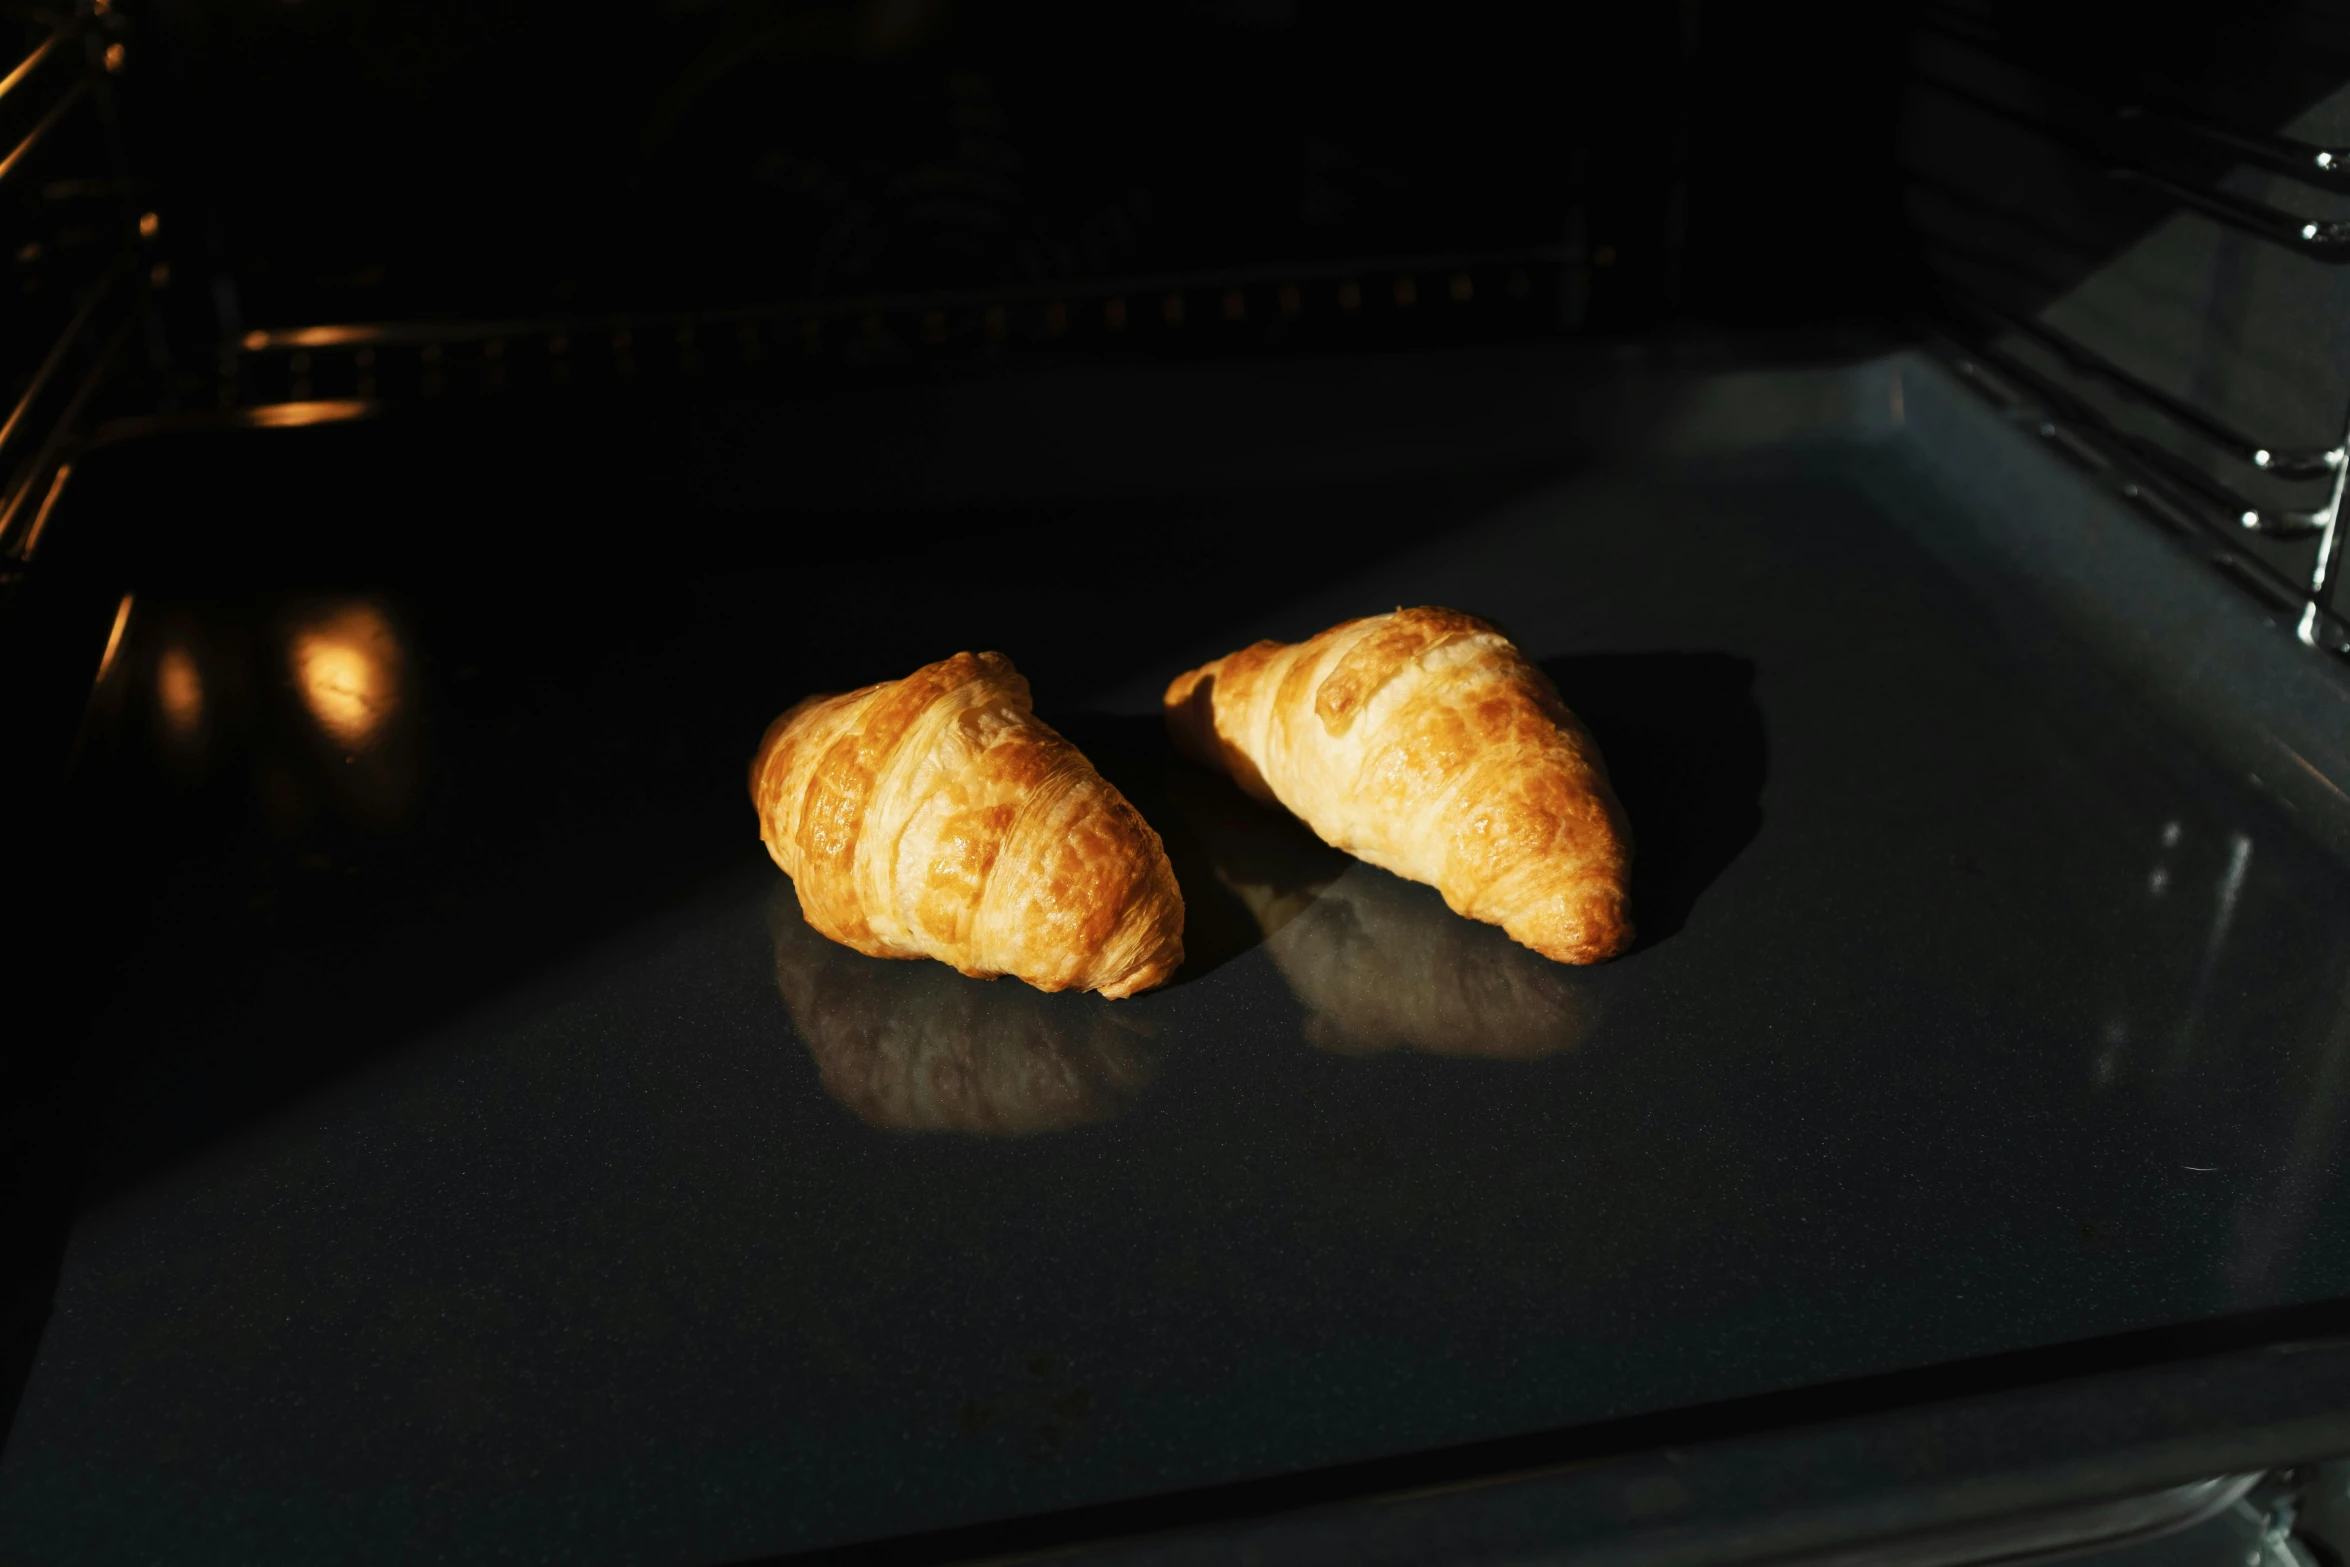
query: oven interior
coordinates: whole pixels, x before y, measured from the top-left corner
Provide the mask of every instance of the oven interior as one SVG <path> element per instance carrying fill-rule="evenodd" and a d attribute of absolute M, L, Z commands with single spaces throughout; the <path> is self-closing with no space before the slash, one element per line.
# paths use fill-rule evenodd
<path fill-rule="evenodd" d="M 1753 17 L 1710 6 L 1333 10 L 1272 0 L 998 14 L 941 3 L 640 5 L 607 26 L 505 5 L 157 4 L 16 13 L 23 65 L 0 80 L 0 188 L 16 266 L 0 513 L 16 1019 L 6 1056 L 11 1308 L 0 1536 L 30 1559 L 963 1559 L 1051 1549 L 1166 1559 L 1454 1559 L 1570 1546 L 1627 1560 L 2015 1560 L 2062 1550 L 2337 1561 L 2350 1035 L 2350 729 L 2334 568 L 2350 380 L 2341 293 L 2350 39 L 2302 12 L 2208 14 L 2169 29 L 1992 4 Z M 996 647 L 1165 838 L 1188 903 L 1188 968 L 1164 993 L 1117 1005 L 857 958 L 813 938 L 752 831 L 741 767 L 776 710 L 967 647 Z M 1600 737 L 1634 825 L 1640 945 L 1600 970 L 1549 966 L 1170 758 L 1154 712 L 1169 675 L 1232 647 L 1408 602 L 1458 602 L 1505 622 Z"/>

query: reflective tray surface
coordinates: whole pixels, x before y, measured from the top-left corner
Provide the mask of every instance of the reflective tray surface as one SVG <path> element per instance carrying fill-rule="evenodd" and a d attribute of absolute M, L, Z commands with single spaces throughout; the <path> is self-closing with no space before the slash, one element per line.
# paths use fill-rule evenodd
<path fill-rule="evenodd" d="M 82 760 L 121 945 L 92 1047 L 106 1091 L 54 1312 L 0 1465 L 0 1553 L 25 1560 L 709 1562 L 753 1557 L 1301 1470 L 2350 1292 L 2350 1203 L 2339 1137 L 2350 1080 L 2350 877 L 2262 798 L 2105 686 L 2053 678 L 2007 607 L 1955 582 L 1909 538 L 1867 447 L 1825 444 L 1720 464 L 1575 459 L 1375 482 L 1323 476 L 987 512 L 823 512 L 733 555 L 640 553 L 588 565 L 355 550 L 329 495 L 275 478 L 238 489 L 266 562 L 166 554 L 143 577 Z M 1120 1004 L 862 958 L 814 937 L 758 842 L 742 776 L 762 724 L 796 697 L 987 645 L 1013 655 L 1039 702 L 1161 829 L 1187 890 L 1192 963 L 1173 987 Z M 1508 626 L 1600 736 L 1639 839 L 1638 947 L 1601 969 L 1551 966 L 1395 878 L 1348 861 L 1167 754 L 1152 703 L 1175 670 L 1249 640 L 1418 601 L 1469 607 Z M 91 485 L 92 518 L 286 463 L 301 433 L 153 444 Z M 394 424 L 301 447 L 313 474 L 434 458 L 416 429 Z M 445 542 L 487 523 L 461 505 L 418 523 Z"/>

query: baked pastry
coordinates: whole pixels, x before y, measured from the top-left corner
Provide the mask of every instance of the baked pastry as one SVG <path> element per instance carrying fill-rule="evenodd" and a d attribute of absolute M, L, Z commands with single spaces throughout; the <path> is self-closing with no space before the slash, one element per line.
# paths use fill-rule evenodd
<path fill-rule="evenodd" d="M 815 1061 L 824 1088 L 861 1120 L 886 1130 L 1017 1138 L 1109 1120 L 1131 1105 L 1155 1074 L 1156 1058 L 1129 1011 L 1080 994 L 1046 996 L 1024 986 L 971 985 L 938 965 L 879 962 L 826 939 L 807 925 L 792 895 L 779 885 L 768 909 L 777 983 L 795 1030 Z"/>
<path fill-rule="evenodd" d="M 1255 921 L 1274 963 L 1305 1010 L 1304 1034 L 1315 1048 L 1349 1056 L 1408 1050 L 1443 1056 L 1530 1061 L 1570 1050 L 1592 1035 L 1601 1010 L 1591 979 L 1512 943 L 1501 931 L 1451 914 L 1435 892 L 1349 858 L 1324 845 L 1287 814 L 1248 799 L 1223 779 L 1189 771 L 1169 778 L 1169 794 L 1205 849 L 1218 881 L 1235 894 Z"/>
<path fill-rule="evenodd" d="M 1229 775 L 1249 794 L 1287 808 L 1328 843 L 1400 876 L 1434 885 L 1455 912 L 1496 925 L 1525 946 L 1563 963 L 1594 963 L 1622 952 L 1634 935 L 1628 907 L 1629 832 L 1596 745 L 1544 674 L 1489 622 L 1448 609 L 1415 608 L 1343 623 L 1299 644 L 1262 641 L 1178 677 L 1164 693 L 1164 714 L 1177 751 Z"/>
<path fill-rule="evenodd" d="M 1165 982 L 1182 963 L 1183 900 L 1159 836 L 1082 754 L 1032 713 L 1028 685 L 1003 655 L 961 653 L 898 679 L 844 694 L 807 698 L 771 723 L 750 766 L 750 788 L 764 843 L 793 882 L 808 924 L 827 937 L 875 957 L 938 959 L 973 977 L 1016 976 L 1044 991 L 1083 989 L 1121 998 Z"/>

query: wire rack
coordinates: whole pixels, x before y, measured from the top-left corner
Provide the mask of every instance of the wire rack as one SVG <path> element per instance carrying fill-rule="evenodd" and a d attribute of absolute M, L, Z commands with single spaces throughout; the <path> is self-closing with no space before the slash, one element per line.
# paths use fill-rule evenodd
<path fill-rule="evenodd" d="M 89 0 L 76 12 L 18 9 L 0 12 L 0 36 L 13 46 L 12 62 L 0 75 L 0 243 L 6 246 L 10 305 L 0 319 L 5 364 L 11 369 L 5 419 L 0 421 L 0 582 L 12 582 L 35 551 L 82 437 L 103 412 L 112 372 L 137 349 L 144 318 L 151 352 L 161 348 L 145 304 L 150 290 L 169 280 L 152 253 L 160 222 L 127 171 L 113 105 L 113 82 L 131 67 L 129 29 L 107 0 Z"/>
<path fill-rule="evenodd" d="M 354 324 L 251 330 L 222 348 L 215 401 L 221 407 L 308 400 L 371 401 L 627 381 L 643 376 L 714 376 L 751 366 L 765 379 L 794 364 L 827 369 L 968 360 L 1016 350 L 1231 351 L 1295 346 L 1302 340 L 1408 335 L 1417 322 L 1452 336 L 1475 321 L 1502 332 L 1559 308 L 1558 295 L 1575 287 L 1580 259 L 1555 247 L 1498 253 L 1384 258 L 1337 264 L 1110 280 L 1057 289 L 779 302 L 716 311 L 662 312 L 582 319 Z"/>
<path fill-rule="evenodd" d="M 14 576 L 32 559 L 79 450 L 172 423 L 290 425 L 369 417 L 392 406 L 684 382 L 776 387 L 851 370 L 885 373 L 1056 352 L 1178 355 L 1500 340 L 1580 327 L 1616 256 L 1585 237 L 1578 205 L 1561 244 L 1507 251 L 1399 256 L 1083 282 L 1023 290 L 796 300 L 731 309 L 500 320 L 369 322 L 234 329 L 195 363 L 169 367 L 153 295 L 170 282 L 151 197 L 127 175 L 111 99 L 136 40 L 109 0 L 83 0 L 83 10 L 4 12 L 21 47 L 0 91 L 0 213 L 26 301 L 0 363 L 20 367 L 0 441 L 0 576 Z M 2120 213 L 2142 230 L 2177 215 L 2324 272 L 2350 260 L 2350 147 L 2255 127 L 2162 94 L 2086 88 L 2018 53 L 1986 13 L 1944 0 L 1914 30 L 1910 98 L 1959 117 L 1928 139 L 1943 149 L 1978 141 L 2010 165 L 1986 190 L 1952 174 L 1950 157 L 1911 159 L 1912 224 L 1945 304 L 1952 367 L 2035 436 L 2060 448 L 2278 612 L 2308 647 L 2350 655 L 2350 628 L 2338 608 L 2343 500 L 2350 469 L 2350 374 L 2338 375 L 2297 429 L 2272 428 L 2046 307 L 2081 270 L 2046 267 L 2049 248 L 2097 249 L 2081 232 Z M 143 318 L 165 393 L 110 406 L 104 390 L 131 361 Z M 1666 271 L 1677 274 L 1686 202 L 1677 158 Z M 2246 190 L 2245 169 L 2277 188 Z"/>
<path fill-rule="evenodd" d="M 1941 153 L 1911 151 L 1909 165 L 1925 257 L 1954 323 L 1948 358 L 1957 372 L 2023 426 L 2092 472 L 2288 620 L 2301 643 L 2337 656 L 2350 654 L 2350 633 L 2338 606 L 2347 453 L 2350 449 L 2350 376 L 2328 364 L 2329 386 L 2302 395 L 2300 438 L 2247 425 L 2184 377 L 2148 373 L 2127 326 L 2095 335 L 2063 323 L 2049 296 L 2081 278 L 2052 276 L 2045 259 L 2121 211 L 2153 245 L 2202 224 L 2216 243 L 2261 249 L 2324 272 L 2350 261 L 2350 220 L 2328 210 L 2350 192 L 2350 149 L 2238 124 L 2175 102 L 2084 87 L 2020 52 L 1978 16 L 1953 7 L 1930 11 L 1918 37 L 1913 95 L 1942 116 Z M 1979 147 L 1972 191 L 1946 149 L 1968 139 L 1966 124 Z M 2226 321 L 2194 323 L 2200 338 L 2242 356 Z M 2031 174 L 2021 168 L 2033 156 L 2049 161 Z M 2317 303 L 2312 328 L 2332 313 Z"/>

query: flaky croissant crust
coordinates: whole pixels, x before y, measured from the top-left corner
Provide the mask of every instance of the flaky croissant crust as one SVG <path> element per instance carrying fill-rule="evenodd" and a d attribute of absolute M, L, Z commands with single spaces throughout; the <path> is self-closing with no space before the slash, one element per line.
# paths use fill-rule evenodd
<path fill-rule="evenodd" d="M 807 923 L 831 939 L 877 957 L 933 957 L 975 977 L 1016 976 L 1043 990 L 1086 989 L 1121 998 L 1166 982 L 1182 962 L 1181 894 L 1157 834 L 1079 751 L 1032 713 L 1027 683 L 1003 655 L 959 653 L 899 680 L 803 701 L 771 723 L 752 763 L 750 785 L 764 843 L 794 884 Z"/>
<path fill-rule="evenodd" d="M 1299 644 L 1261 642 L 1179 676 L 1166 690 L 1163 709 L 1177 751 L 1229 774 L 1247 793 L 1290 810 L 1330 844 L 1396 874 L 1434 885 L 1457 913 L 1502 927 L 1513 939 L 1560 962 L 1589 963 L 1615 956 L 1633 940 L 1628 894 L 1631 838 L 1596 744 L 1544 676 L 1493 624 L 1456 611 L 1427 606 L 1346 622 Z"/>

